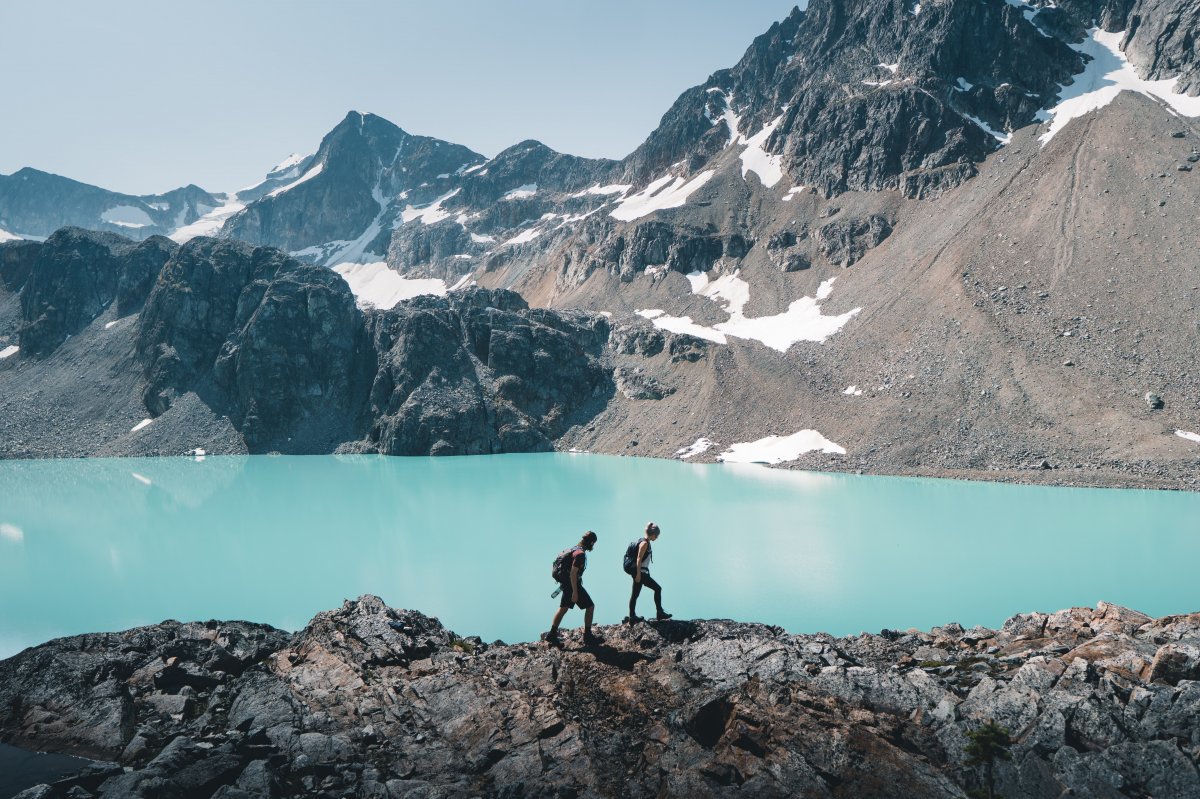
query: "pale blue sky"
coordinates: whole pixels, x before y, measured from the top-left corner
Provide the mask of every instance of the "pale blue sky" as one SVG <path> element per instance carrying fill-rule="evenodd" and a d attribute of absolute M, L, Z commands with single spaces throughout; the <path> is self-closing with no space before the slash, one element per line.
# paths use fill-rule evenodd
<path fill-rule="evenodd" d="M 622 157 L 640 143 L 681 91 L 738 60 L 753 38 L 789 12 L 796 0 L 491 0 L 288 2 L 281 0 L 206 0 L 196 3 L 155 0 L 64 0 L 0 0 L 0 98 L 5 112 L 0 131 L 0 174 L 28 165 L 131 194 L 161 192 L 192 181 L 212 191 L 235 190 L 258 181 L 265 171 L 292 152 L 312 153 L 323 135 L 351 109 L 379 114 L 407 130 L 464 144 L 488 156 L 524 138 L 538 138 L 556 149 L 581 155 Z"/>

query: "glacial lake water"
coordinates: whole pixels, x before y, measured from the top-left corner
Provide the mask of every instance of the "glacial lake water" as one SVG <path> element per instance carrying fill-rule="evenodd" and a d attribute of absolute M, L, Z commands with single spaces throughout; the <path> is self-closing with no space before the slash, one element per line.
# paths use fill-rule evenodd
<path fill-rule="evenodd" d="M 665 588 L 665 605 L 680 618 L 728 618 L 775 623 L 795 632 L 827 631 L 838 635 L 950 622 L 996 626 L 1011 614 L 1112 601 L 1155 615 L 1200 610 L 1195 570 L 1200 558 L 1200 493 L 1048 488 L 943 480 L 852 476 L 588 455 L 540 454 L 432 459 L 363 456 L 116 459 L 0 462 L 0 658 L 54 637 L 177 619 L 249 619 L 297 630 L 315 613 L 367 592 L 437 617 L 461 635 L 533 641 L 554 613 L 550 561 L 589 528 L 600 534 L 585 577 L 601 623 L 617 623 L 626 613 L 630 579 L 619 568 L 624 549 L 650 519 L 662 527 L 651 572 Z M 652 612 L 650 593 L 644 591 L 638 611 Z M 565 624 L 582 623 L 576 609 Z"/>

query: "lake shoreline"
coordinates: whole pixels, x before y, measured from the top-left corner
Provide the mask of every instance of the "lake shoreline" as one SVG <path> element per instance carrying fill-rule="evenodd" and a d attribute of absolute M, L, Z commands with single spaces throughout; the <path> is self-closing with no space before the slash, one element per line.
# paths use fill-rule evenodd
<path fill-rule="evenodd" d="M 990 469 L 877 464 L 865 468 L 861 462 L 817 454 L 802 456 L 794 461 L 776 464 L 753 464 L 767 468 L 790 472 L 824 472 L 849 475 L 879 477 L 903 477 L 1070 488 L 1099 488 L 1168 491 L 1200 493 L 1200 457 L 1192 470 L 1178 464 L 1178 474 L 1149 474 L 1118 468 L 1062 467 L 1058 466 Z M 86 460 L 116 458 L 134 460 L 168 457 L 194 458 L 195 449 L 184 452 L 153 454 L 129 454 L 115 453 L 48 456 L 30 452 L 27 456 L 8 454 L 0 461 Z M 701 459 L 690 460 L 651 454 L 634 454 L 624 451 L 561 449 L 556 454 L 595 455 L 714 465 L 721 462 Z M 342 455 L 374 455 L 385 458 L 420 459 L 431 456 L 386 455 L 375 453 L 334 453 L 315 452 L 297 453 L 256 453 L 256 457 L 321 457 Z M 215 449 L 202 449 L 203 457 L 252 456 L 247 451 L 214 445 Z M 493 455 L 462 455 L 445 457 L 458 458 L 501 457 L 515 455 L 553 454 L 548 453 L 497 453 Z M 1158 463 L 1147 467 L 1163 471 L 1164 464 Z"/>

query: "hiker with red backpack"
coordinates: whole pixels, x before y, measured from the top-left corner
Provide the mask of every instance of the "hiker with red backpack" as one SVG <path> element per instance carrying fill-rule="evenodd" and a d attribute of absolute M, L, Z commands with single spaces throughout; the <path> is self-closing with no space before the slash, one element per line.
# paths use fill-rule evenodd
<path fill-rule="evenodd" d="M 552 576 L 559 584 L 559 589 L 554 595 L 561 593 L 560 607 L 553 618 L 551 629 L 541 637 L 550 645 L 560 645 L 558 634 L 559 626 L 567 611 L 572 607 L 579 607 L 585 611 L 583 641 L 586 646 L 598 643 L 602 640 L 592 632 L 594 604 L 582 584 L 582 575 L 586 567 L 586 553 L 592 550 L 598 538 L 595 532 L 587 531 L 577 545 L 561 552 L 555 559 L 552 569 Z"/>
<path fill-rule="evenodd" d="M 660 529 L 653 521 L 646 525 L 644 536 L 630 544 L 627 548 L 623 563 L 624 569 L 633 578 L 632 591 L 629 603 L 629 613 L 625 623 L 632 625 L 645 620 L 636 615 L 636 603 L 643 585 L 653 590 L 656 609 L 656 618 L 661 621 L 672 618 L 672 614 L 665 612 L 662 606 L 662 587 L 649 575 L 649 564 L 653 558 L 651 543 L 660 536 Z"/>

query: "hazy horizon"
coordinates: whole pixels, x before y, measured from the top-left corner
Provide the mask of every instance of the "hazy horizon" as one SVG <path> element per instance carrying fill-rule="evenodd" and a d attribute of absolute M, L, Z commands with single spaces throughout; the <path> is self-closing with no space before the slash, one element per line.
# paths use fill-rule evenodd
<path fill-rule="evenodd" d="M 234 191 L 259 181 L 268 169 L 292 153 L 311 154 L 323 136 L 351 110 L 378 114 L 410 132 L 460 143 L 489 157 L 523 139 L 536 138 L 554 149 L 582 156 L 621 158 L 642 142 L 680 93 L 738 60 L 754 38 L 790 12 L 795 0 L 770 0 L 736 6 L 711 0 L 612 1 L 598 7 L 557 0 L 493 3 L 471 0 L 438 3 L 359 0 L 332 7 L 314 2 L 236 4 L 231 0 L 212 0 L 200 16 L 181 6 L 136 0 L 119 5 L 7 3 L 0 8 L 0 71 L 21 77 L 4 88 L 10 123 L 0 129 L 0 175 L 28 166 L 131 195 L 160 193 L 192 182 L 214 192 Z"/>

